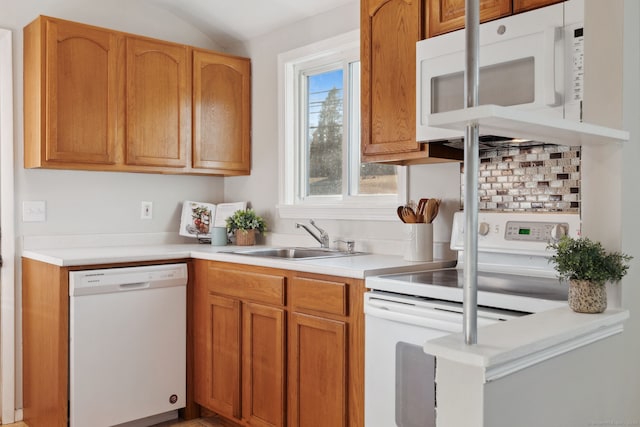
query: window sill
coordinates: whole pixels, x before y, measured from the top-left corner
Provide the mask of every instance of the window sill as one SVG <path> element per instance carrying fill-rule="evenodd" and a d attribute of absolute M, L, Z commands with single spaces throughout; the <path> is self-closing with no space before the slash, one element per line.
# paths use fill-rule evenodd
<path fill-rule="evenodd" d="M 302 205 L 285 205 L 281 204 L 276 207 L 281 219 L 311 219 L 358 220 L 385 221 L 397 221 L 398 219 L 395 205 L 360 205 L 346 206 L 343 204 L 324 204 Z"/>

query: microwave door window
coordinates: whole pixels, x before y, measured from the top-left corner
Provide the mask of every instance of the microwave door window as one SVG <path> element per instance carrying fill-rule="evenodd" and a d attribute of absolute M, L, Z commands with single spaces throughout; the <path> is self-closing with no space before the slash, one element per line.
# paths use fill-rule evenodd
<path fill-rule="evenodd" d="M 490 104 L 504 106 L 532 104 L 535 100 L 535 63 L 534 56 L 487 66 L 480 68 L 478 89 L 480 105 Z M 431 113 L 438 113 L 461 109 L 465 108 L 464 101 L 464 71 L 450 74 L 433 77 L 431 81 Z"/>
<path fill-rule="evenodd" d="M 435 427 L 435 357 L 424 353 L 422 346 L 399 341 L 396 345 L 396 368 L 395 419 L 397 427 Z"/>

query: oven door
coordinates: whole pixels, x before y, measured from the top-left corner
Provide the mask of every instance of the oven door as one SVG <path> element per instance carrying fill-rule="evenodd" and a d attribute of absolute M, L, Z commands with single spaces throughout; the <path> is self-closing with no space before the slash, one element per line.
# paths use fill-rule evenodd
<path fill-rule="evenodd" d="M 479 83 L 479 105 L 492 104 L 503 106 L 511 106 L 541 113 L 551 117 L 564 118 L 564 63 L 563 8 L 562 3 L 529 12 L 485 23 L 480 26 Z M 429 115 L 465 108 L 464 84 L 465 52 L 464 30 L 454 32 L 417 42 L 417 121 L 418 140 L 423 141 L 462 137 L 462 133 L 427 127 Z"/>
<path fill-rule="evenodd" d="M 370 427 L 435 427 L 436 412 L 435 397 L 435 357 L 424 353 L 423 344 L 427 341 L 452 333 L 462 332 L 462 304 L 430 300 L 407 296 L 377 292 L 367 292 L 365 296 L 365 426 Z M 499 321 L 497 318 L 478 317 L 478 326 L 484 326 Z"/>

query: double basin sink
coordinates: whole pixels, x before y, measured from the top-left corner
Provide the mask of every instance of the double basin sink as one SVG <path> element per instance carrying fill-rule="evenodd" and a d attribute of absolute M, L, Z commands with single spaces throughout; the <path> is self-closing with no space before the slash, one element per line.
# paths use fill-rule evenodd
<path fill-rule="evenodd" d="M 234 254 L 258 257 L 272 258 L 290 260 L 298 260 L 311 259 L 326 258 L 345 257 L 363 254 L 362 252 L 345 252 L 333 249 L 325 248 L 312 248 L 293 247 L 289 248 L 267 248 L 243 249 L 225 252 Z"/>

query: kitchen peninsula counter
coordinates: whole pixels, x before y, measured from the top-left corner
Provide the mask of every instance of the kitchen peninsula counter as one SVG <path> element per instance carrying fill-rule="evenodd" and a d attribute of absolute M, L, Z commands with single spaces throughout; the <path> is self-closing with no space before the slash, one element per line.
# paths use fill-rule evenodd
<path fill-rule="evenodd" d="M 629 318 L 629 311 L 621 308 L 609 308 L 602 314 L 575 313 L 567 306 L 537 313 L 479 328 L 477 344 L 466 345 L 463 334 L 452 334 L 426 342 L 424 346 L 425 353 L 435 356 L 437 361 L 436 377 L 438 410 L 438 426 L 505 427 L 516 425 L 520 427 L 586 425 L 600 425 L 602 394 L 611 380 L 608 367 L 617 362 L 620 355 L 610 352 L 613 342 L 622 338 L 624 322 Z"/>

